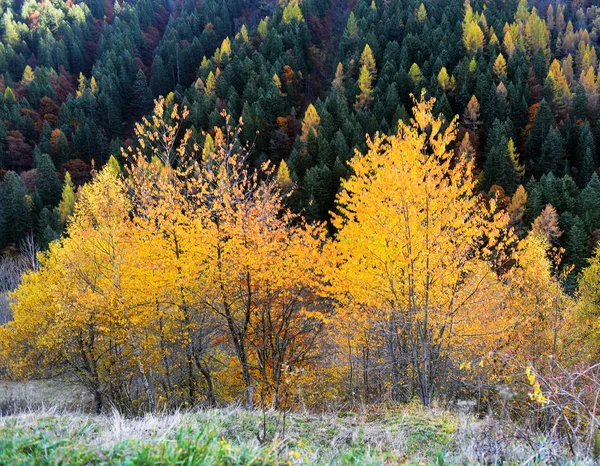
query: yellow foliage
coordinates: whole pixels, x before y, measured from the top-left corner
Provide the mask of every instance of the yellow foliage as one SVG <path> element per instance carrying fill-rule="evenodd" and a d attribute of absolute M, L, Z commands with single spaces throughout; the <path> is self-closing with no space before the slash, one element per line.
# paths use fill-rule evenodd
<path fill-rule="evenodd" d="M 445 91 L 450 92 L 454 91 L 456 88 L 456 80 L 454 76 L 450 76 L 446 68 L 443 66 L 438 75 L 438 81 Z"/>
<path fill-rule="evenodd" d="M 532 388 L 532 390 L 529 396 L 531 400 L 536 402 L 542 405 L 548 404 L 549 400 L 545 397 L 541 391 L 541 387 L 537 379 L 535 374 L 529 365 L 526 370 L 526 375 L 529 383 Z"/>
<path fill-rule="evenodd" d="M 534 362 L 539 359 L 562 351 L 564 338 L 562 331 L 565 321 L 569 319 L 574 305 L 572 298 L 565 294 L 562 287 L 562 275 L 553 270 L 561 258 L 553 252 L 544 233 L 534 231 L 518 244 L 516 256 L 516 264 L 505 277 L 506 294 L 507 324 L 508 331 L 505 336 L 507 346 L 511 348 L 516 358 L 522 362 Z M 551 260 L 553 253 L 556 263 Z"/>
<path fill-rule="evenodd" d="M 424 4 L 422 3 L 421 3 L 417 12 L 417 18 L 420 23 L 423 23 L 427 18 L 427 11 Z"/>
<path fill-rule="evenodd" d="M 505 59 L 503 55 L 499 54 L 495 62 L 493 67 L 494 73 L 498 78 L 505 78 L 506 76 L 507 68 L 507 64 Z"/>
<path fill-rule="evenodd" d="M 475 54 L 485 46 L 485 36 L 480 24 L 485 25 L 485 17 L 474 13 L 469 1 L 470 0 L 465 0 L 465 12 L 462 25 L 463 31 L 463 44 L 469 54 Z"/>
<path fill-rule="evenodd" d="M 310 104 L 307 109 L 302 123 L 302 133 L 301 138 L 304 142 L 308 137 L 308 135 L 312 133 L 315 136 L 317 136 L 317 131 L 320 124 L 320 117 L 316 109 L 313 104 Z"/>
<path fill-rule="evenodd" d="M 414 118 L 409 126 L 400 121 L 397 136 L 377 136 L 368 141 L 369 151 L 365 156 L 358 155 L 349 163 L 354 175 L 344 182 L 337 201 L 339 211 L 332 220 L 339 232 L 330 252 L 333 259 L 330 275 L 331 291 L 338 299 L 339 322 L 353 322 L 355 338 L 372 325 L 385 325 L 388 336 L 405 341 L 412 348 L 411 367 L 415 374 L 416 385 L 424 403 L 428 405 L 435 380 L 430 379 L 428 366 L 435 363 L 433 354 L 467 351 L 472 344 L 466 335 L 480 333 L 482 328 L 492 329 L 497 326 L 493 309 L 484 298 L 497 283 L 489 265 L 493 256 L 502 252 L 504 242 L 503 232 L 507 219 L 503 213 L 494 213 L 494 206 L 485 206 L 474 194 L 473 160 L 464 159 L 452 164 L 453 151 L 448 150 L 455 140 L 456 120 L 446 127 L 443 119 L 432 116 L 433 100 L 425 100 L 423 95 L 415 104 Z"/>

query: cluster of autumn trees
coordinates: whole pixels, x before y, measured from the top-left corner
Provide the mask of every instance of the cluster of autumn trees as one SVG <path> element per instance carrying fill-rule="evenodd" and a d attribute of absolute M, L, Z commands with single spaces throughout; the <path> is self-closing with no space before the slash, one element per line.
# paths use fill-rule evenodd
<path fill-rule="evenodd" d="M 74 374 L 95 396 L 98 410 L 107 400 L 124 409 L 133 409 L 140 403 L 148 409 L 204 402 L 212 404 L 245 396 L 251 406 L 260 392 L 277 405 L 292 372 L 310 364 L 321 347 L 316 337 L 323 325 L 317 290 L 320 280 L 319 254 L 324 232 L 285 211 L 275 181 L 263 182 L 245 168 L 243 152 L 235 129 L 216 130 L 213 144 L 199 152 L 188 146 L 189 131 L 182 138 L 176 105 L 169 109 L 160 101 L 152 118 L 136 126 L 137 149 L 128 155 L 127 174 L 121 175 L 115 158 L 81 192 L 65 238 L 52 244 L 41 260 L 40 272 L 27 275 L 14 296 L 14 319 L 2 335 L 4 355 L 10 359 L 11 373 L 26 375 L 40 368 L 44 371 L 64 370 Z"/>
<path fill-rule="evenodd" d="M 500 199 L 477 194 L 473 159 L 454 149 L 458 123 L 433 115 L 434 101 L 420 96 L 409 124 L 399 122 L 397 135 L 369 138 L 366 154 L 357 153 L 349 163 L 353 174 L 343 184 L 332 221 L 338 233 L 331 237 L 322 223 L 310 224 L 284 206 L 289 193 L 285 166 L 249 168 L 246 146 L 240 141 L 240 128 L 227 116 L 225 129 L 214 129 L 201 148 L 184 125 L 188 110 L 164 99 L 157 100 L 154 114 L 135 126 L 136 144 L 124 152 L 124 172 L 115 158 L 81 189 L 65 235 L 39 256 L 39 268 L 24 275 L 21 285 L 11 295 L 14 320 L 0 328 L 0 360 L 7 376 L 20 378 L 69 374 L 93 394 L 98 412 L 110 403 L 127 412 L 203 404 L 210 405 L 241 401 L 249 405 L 322 407 L 335 404 L 419 398 L 427 405 L 436 398 L 485 392 L 492 399 L 495 386 L 519 376 L 505 358 L 532 365 L 552 354 L 563 361 L 597 357 L 599 254 L 581 276 L 581 296 L 569 297 L 563 290 L 564 273 L 559 270 L 561 250 L 553 249 L 550 242 L 557 228 L 547 213 L 535 220 L 532 231 L 520 240 L 513 229 L 524 212 Z"/>

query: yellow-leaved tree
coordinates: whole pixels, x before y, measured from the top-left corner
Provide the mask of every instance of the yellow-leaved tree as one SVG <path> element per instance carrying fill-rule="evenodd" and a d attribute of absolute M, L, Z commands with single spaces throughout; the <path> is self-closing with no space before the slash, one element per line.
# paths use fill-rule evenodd
<path fill-rule="evenodd" d="M 600 248 L 597 248 L 590 259 L 588 265 L 583 271 L 579 279 L 579 288 L 580 298 L 576 315 L 577 316 L 578 332 L 585 344 L 584 346 L 588 353 L 591 360 L 598 360 L 598 355 L 600 355 Z"/>
<path fill-rule="evenodd" d="M 574 302 L 564 291 L 564 279 L 572 269 L 568 268 L 561 272 L 559 268 L 562 252 L 551 247 L 550 240 L 543 231 L 539 231 L 535 229 L 518 244 L 515 263 L 504 279 L 506 285 L 505 304 L 512 314 L 512 318 L 506 321 L 511 323 L 505 334 L 505 347 L 510 349 L 515 359 L 523 365 L 530 363 L 538 364 L 541 359 L 550 356 L 560 356 L 564 348 L 563 340 L 567 337 L 562 332 L 565 322 L 571 319 Z"/>
<path fill-rule="evenodd" d="M 115 402 L 125 393 L 111 383 L 112 377 L 123 378 L 128 372 L 131 379 L 139 379 L 152 408 L 154 399 L 142 359 L 141 342 L 146 334 L 148 318 L 139 304 L 140 297 L 126 291 L 133 276 L 129 273 L 131 244 L 128 238 L 127 224 L 130 207 L 123 184 L 108 167 L 100 172 L 92 183 L 83 187 L 65 238 L 51 244 L 49 251 L 41 256 L 39 271 L 26 274 L 21 285 L 13 294 L 13 306 L 14 320 L 3 329 L 2 342 L 3 354 L 10 363 L 10 368 L 15 376 L 48 375 L 58 366 L 65 366 L 95 396 L 96 410 L 101 411 L 104 390 L 119 390 L 114 395 Z M 111 364 L 118 354 L 119 364 Z"/>
<path fill-rule="evenodd" d="M 491 299 L 497 280 L 493 266 L 504 260 L 502 252 L 510 236 L 506 231 L 507 215 L 496 211 L 494 202 L 486 203 L 474 194 L 473 160 L 455 157 L 452 148 L 456 133 L 456 120 L 450 123 L 432 114 L 434 99 L 427 100 L 422 93 L 420 100 L 415 100 L 414 117 L 409 125 L 400 121 L 397 136 L 377 135 L 369 142 L 367 155 L 356 154 L 349 164 L 354 174 L 343 185 L 337 200 L 338 211 L 333 220 L 338 233 L 330 249 L 333 260 L 330 276 L 331 292 L 338 302 L 338 322 L 353 322 L 355 338 L 379 340 L 384 348 L 380 353 L 384 359 L 391 395 L 398 398 L 409 397 L 414 390 L 425 405 L 429 405 L 457 359 L 468 359 L 474 348 L 480 353 L 487 334 L 497 328 L 498 312 Z M 410 380 L 403 379 L 403 374 L 409 374 Z"/>
<path fill-rule="evenodd" d="M 197 193 L 197 221 L 209 234 L 204 244 L 209 266 L 205 275 L 198 277 L 199 282 L 196 299 L 220 319 L 223 331 L 237 360 L 248 405 L 252 407 L 258 397 L 276 406 L 280 405 L 289 371 L 304 371 L 320 347 L 315 340 L 322 327 L 320 248 L 325 239 L 325 231 L 321 225 L 311 226 L 284 207 L 276 178 L 271 176 L 268 181 L 260 181 L 257 172 L 249 171 L 245 165 L 245 152 L 238 139 L 239 129 L 233 128 L 228 124 L 225 131 L 217 130 L 214 138 L 216 149 L 202 160 L 195 179 L 191 182 L 192 190 Z M 265 167 L 266 173 L 272 173 L 271 168 Z"/>
<path fill-rule="evenodd" d="M 155 349 L 155 374 L 160 369 L 160 384 L 168 388 L 162 392 L 167 405 L 180 404 L 194 405 L 201 400 L 216 405 L 213 366 L 209 361 L 214 360 L 214 336 L 218 326 L 215 318 L 206 307 L 199 305 L 195 297 L 199 288 L 194 286 L 210 266 L 205 247 L 210 232 L 197 223 L 198 206 L 193 183 L 197 166 L 193 158 L 198 147 L 190 142 L 190 130 L 182 133 L 182 125 L 188 113 L 185 108 L 181 113 L 176 104 L 169 110 L 163 98 L 156 102 L 154 113 L 150 120 L 144 119 L 134 127 L 138 144 L 123 152 L 127 162 L 127 177 L 125 182 L 133 203 L 135 214 L 130 225 L 132 234 L 138 241 L 139 272 L 145 275 L 144 285 L 152 289 L 155 327 L 160 343 Z M 207 154 L 215 150 L 213 140 L 208 135 L 202 152 Z"/>

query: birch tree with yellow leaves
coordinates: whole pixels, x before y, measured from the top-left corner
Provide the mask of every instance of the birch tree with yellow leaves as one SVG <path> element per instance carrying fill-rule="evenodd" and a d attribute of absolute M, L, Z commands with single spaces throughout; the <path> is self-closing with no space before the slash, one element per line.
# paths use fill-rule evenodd
<path fill-rule="evenodd" d="M 357 328 L 372 327 L 378 322 L 384 336 L 393 395 L 398 397 L 400 365 L 404 364 L 412 375 L 412 386 L 402 388 L 416 391 L 424 404 L 428 406 L 448 374 L 454 357 L 467 358 L 471 347 L 495 327 L 496 309 L 487 301 L 497 281 L 493 268 L 504 260 L 502 252 L 509 238 L 506 232 L 507 216 L 496 210 L 494 202 L 485 203 L 474 194 L 473 161 L 464 159 L 454 159 L 451 147 L 456 137 L 456 121 L 448 123 L 432 114 L 434 99 L 426 100 L 424 94 L 415 102 L 414 117 L 409 125 L 400 122 L 396 136 L 377 135 L 369 141 L 367 155 L 357 154 L 350 162 L 354 175 L 344 182 L 337 200 L 339 213 L 334 214 L 334 224 L 339 231 L 331 250 L 334 262 L 330 277 L 331 291 L 338 300 L 338 319 L 355 320 Z"/>
<path fill-rule="evenodd" d="M 11 363 L 11 371 L 17 375 L 39 375 L 39 371 L 48 374 L 58 367 L 74 374 L 94 395 L 97 410 L 101 411 L 104 391 L 112 391 L 115 403 L 126 395 L 124 374 L 130 373 L 130 379 L 140 380 L 149 405 L 155 407 L 153 388 L 148 375 L 148 366 L 144 364 L 143 347 L 146 339 L 149 320 L 141 301 L 147 299 L 145 295 L 136 294 L 129 286 L 136 278 L 130 273 L 132 244 L 128 238 L 127 223 L 130 207 L 122 181 L 108 167 L 98 174 L 94 182 L 83 187 L 65 238 L 52 244 L 48 252 L 40 257 L 40 270 L 25 275 L 22 285 L 14 292 L 14 320 L 3 330 L 2 349 L 5 356 Z M 116 374 L 119 382 L 108 387 Z M 119 358 L 119 364 L 113 364 L 115 356 Z"/>
<path fill-rule="evenodd" d="M 249 171 L 245 166 L 245 152 L 238 139 L 239 130 L 228 125 L 225 132 L 217 130 L 214 137 L 216 150 L 206 155 L 200 166 L 194 191 L 198 193 L 201 228 L 211 232 L 204 245 L 210 262 L 207 276 L 200 278 L 205 284 L 197 297 L 221 320 L 239 364 L 248 406 L 253 406 L 258 397 L 267 398 L 276 407 L 280 400 L 280 390 L 286 370 L 305 369 L 309 360 L 315 357 L 315 339 L 322 326 L 322 308 L 318 292 L 321 283 L 320 272 L 320 246 L 324 241 L 325 231 L 321 225 L 311 226 L 284 208 L 278 185 L 270 167 L 264 167 L 269 177 L 268 181 L 260 181 L 256 172 Z"/>
<path fill-rule="evenodd" d="M 190 143 L 190 132 L 181 129 L 188 112 L 185 108 L 181 113 L 176 104 L 168 114 L 164 98 L 156 102 L 154 116 L 135 125 L 137 144 L 123 153 L 128 162 L 127 189 L 133 201 L 135 213 L 130 227 L 140 243 L 139 253 L 154 288 L 161 291 L 155 296 L 155 309 L 160 346 L 160 357 L 165 375 L 167 401 L 192 405 L 205 400 L 212 406 L 217 403 L 210 361 L 212 345 L 217 324 L 207 309 L 197 303 L 194 297 L 197 288 L 191 286 L 195 278 L 204 276 L 209 265 L 204 248 L 209 232 L 196 223 L 198 210 L 192 190 L 194 145 Z"/>

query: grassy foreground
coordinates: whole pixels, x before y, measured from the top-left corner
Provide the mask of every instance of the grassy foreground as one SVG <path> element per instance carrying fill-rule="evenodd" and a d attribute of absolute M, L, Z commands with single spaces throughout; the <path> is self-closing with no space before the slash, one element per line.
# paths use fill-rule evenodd
<path fill-rule="evenodd" d="M 401 410 L 368 414 L 340 413 L 333 415 L 288 414 L 285 418 L 280 414 L 269 411 L 266 415 L 266 440 L 258 441 L 264 434 L 262 413 L 235 408 L 166 415 L 150 415 L 137 419 L 126 419 L 118 414 L 99 416 L 40 409 L 0 418 L 0 465 L 59 465 L 117 464 L 136 465 L 201 465 L 324 464 L 328 465 L 423 464 L 592 464 L 592 461 L 569 459 L 563 450 L 546 439 L 519 433 L 496 421 L 490 420 L 477 421 L 466 415 L 412 406 Z"/>

